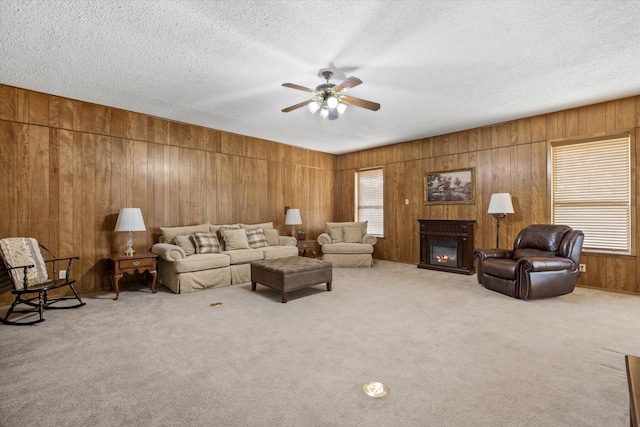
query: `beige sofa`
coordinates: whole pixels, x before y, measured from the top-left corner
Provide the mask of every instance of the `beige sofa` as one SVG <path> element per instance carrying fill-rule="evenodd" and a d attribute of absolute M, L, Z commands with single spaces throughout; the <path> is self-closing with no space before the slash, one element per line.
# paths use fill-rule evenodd
<path fill-rule="evenodd" d="M 327 222 L 325 232 L 319 235 L 317 240 L 321 247 L 323 255 L 322 259 L 330 262 L 337 267 L 373 267 L 373 246 L 377 241 L 376 237 L 367 233 L 367 221 L 363 222 Z"/>
<path fill-rule="evenodd" d="M 158 255 L 158 282 L 177 293 L 186 293 L 208 288 L 226 286 L 233 284 L 250 282 L 250 261 L 280 258 L 298 255 L 297 243 L 295 238 L 287 236 L 280 236 L 278 230 L 273 228 L 273 222 L 257 224 L 243 224 L 239 223 L 222 225 L 203 224 L 179 227 L 161 227 L 162 234 L 159 239 L 159 243 L 153 244 L 152 251 Z"/>

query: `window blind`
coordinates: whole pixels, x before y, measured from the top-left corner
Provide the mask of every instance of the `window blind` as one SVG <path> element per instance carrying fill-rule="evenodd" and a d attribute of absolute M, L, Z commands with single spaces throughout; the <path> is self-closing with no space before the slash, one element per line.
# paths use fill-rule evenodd
<path fill-rule="evenodd" d="M 377 236 L 382 237 L 384 234 L 383 182 L 383 168 L 375 168 L 356 172 L 356 186 L 357 190 L 356 199 L 356 211 L 357 221 L 368 221 L 368 233 Z"/>
<path fill-rule="evenodd" d="M 630 171 L 630 142 L 628 137 L 595 141 L 552 145 L 552 221 L 557 224 L 564 224 L 583 231 L 585 235 L 583 249 L 604 252 L 630 253 L 631 245 L 631 194 Z"/>

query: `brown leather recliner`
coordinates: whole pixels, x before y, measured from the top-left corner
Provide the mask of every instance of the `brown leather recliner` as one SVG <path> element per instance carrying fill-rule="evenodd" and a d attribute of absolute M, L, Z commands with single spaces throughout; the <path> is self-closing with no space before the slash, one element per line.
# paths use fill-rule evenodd
<path fill-rule="evenodd" d="M 533 224 L 520 231 L 515 241 L 513 250 L 503 249 L 474 249 L 474 258 L 478 261 L 477 274 L 478 283 L 489 289 L 520 299 L 533 299 L 557 296 L 571 293 L 574 289 L 580 274 L 579 263 L 584 237 L 583 232 L 565 225 Z"/>

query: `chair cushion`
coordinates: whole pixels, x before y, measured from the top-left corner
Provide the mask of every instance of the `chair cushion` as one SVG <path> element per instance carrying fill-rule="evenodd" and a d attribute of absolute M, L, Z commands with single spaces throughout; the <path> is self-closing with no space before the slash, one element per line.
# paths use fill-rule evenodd
<path fill-rule="evenodd" d="M 493 276 L 505 279 L 514 280 L 516 279 L 516 270 L 517 262 L 514 260 L 498 258 L 490 258 L 484 260 L 482 266 L 484 273 Z"/>
<path fill-rule="evenodd" d="M 6 238 L 0 240 L 0 253 L 8 267 L 18 267 L 32 265 L 36 268 L 27 268 L 27 287 L 44 283 L 48 280 L 48 275 L 45 262 L 42 256 L 39 245 L 36 239 L 19 237 L 15 238 Z M 14 288 L 18 290 L 24 289 L 24 269 L 15 269 L 10 271 Z"/>
<path fill-rule="evenodd" d="M 564 236 L 571 228 L 565 225 L 541 224 L 536 224 L 526 227 L 523 231 L 522 236 L 517 248 L 530 248 L 550 252 L 557 253 L 561 242 Z"/>
<path fill-rule="evenodd" d="M 362 239 L 362 231 L 360 227 L 343 227 L 343 239 L 345 243 L 361 243 Z"/>
<path fill-rule="evenodd" d="M 330 244 L 326 244 L 322 246 L 322 250 L 323 254 L 373 254 L 373 245 L 368 244 L 354 243 L 332 243 Z"/>
<path fill-rule="evenodd" d="M 526 248 L 522 249 L 515 249 L 513 259 L 518 260 L 522 258 L 535 257 L 555 257 L 556 253 L 532 248 Z"/>
<path fill-rule="evenodd" d="M 332 243 L 339 243 L 343 242 L 343 227 L 335 227 L 337 228 L 332 228 L 328 230 L 328 233 L 331 238 Z"/>

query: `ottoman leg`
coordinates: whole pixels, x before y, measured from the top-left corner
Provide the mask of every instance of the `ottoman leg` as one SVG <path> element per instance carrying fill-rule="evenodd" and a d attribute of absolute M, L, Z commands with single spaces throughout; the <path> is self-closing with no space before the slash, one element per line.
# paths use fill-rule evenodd
<path fill-rule="evenodd" d="M 256 282 L 252 281 L 251 290 L 254 291 L 256 290 Z"/>
<path fill-rule="evenodd" d="M 282 303 L 287 303 L 288 297 L 288 292 L 282 292 Z"/>
<path fill-rule="evenodd" d="M 327 291 L 331 291 L 332 289 L 332 282 L 327 282 Z"/>

